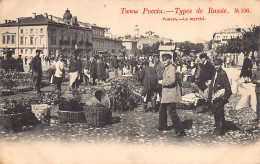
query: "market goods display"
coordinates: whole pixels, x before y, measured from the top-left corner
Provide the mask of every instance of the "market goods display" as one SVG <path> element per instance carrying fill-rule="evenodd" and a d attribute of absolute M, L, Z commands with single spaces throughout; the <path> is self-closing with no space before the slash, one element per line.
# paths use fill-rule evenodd
<path fill-rule="evenodd" d="M 107 92 L 108 96 L 110 97 L 112 109 L 115 111 L 127 111 L 132 110 L 138 106 L 138 102 L 140 102 L 142 101 L 142 97 L 140 96 L 141 88 L 140 84 L 137 81 L 135 76 L 131 77 L 121 77 L 123 76 L 119 77 L 109 80 L 109 82 L 111 85 L 111 86 Z"/>
<path fill-rule="evenodd" d="M 58 107 L 59 105 L 58 115 L 59 121 L 62 123 L 71 123 L 82 122 L 86 122 L 85 120 L 85 116 L 83 110 L 83 105 L 80 101 L 79 96 L 79 92 L 75 91 L 72 92 L 68 91 L 62 96 L 64 96 L 59 98 Z"/>
<path fill-rule="evenodd" d="M 31 106 L 29 102 L 27 100 L 23 99 L 15 100 L 11 100 L 5 99 L 5 103 L 2 110 L 0 110 L 0 129 L 7 130 L 13 130 L 20 127 L 27 125 L 33 122 L 33 119 L 31 110 Z"/>
<path fill-rule="evenodd" d="M 3 96 L 7 96 L 12 95 L 18 92 L 25 92 L 33 90 L 34 87 L 32 75 L 30 73 L 11 71 L 13 72 L 7 72 L 4 74 L 0 74 L 0 87 L 1 93 Z M 41 87 L 49 86 L 50 84 L 49 80 L 49 76 L 47 72 L 45 71 L 44 70 L 41 82 Z"/>

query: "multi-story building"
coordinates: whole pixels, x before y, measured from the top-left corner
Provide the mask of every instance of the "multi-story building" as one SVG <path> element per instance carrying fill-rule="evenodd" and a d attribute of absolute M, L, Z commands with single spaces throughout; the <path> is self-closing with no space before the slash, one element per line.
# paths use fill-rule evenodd
<path fill-rule="evenodd" d="M 229 29 L 225 29 L 214 33 L 213 35 L 213 39 L 212 48 L 216 48 L 218 45 L 223 44 L 227 44 L 227 42 L 233 38 L 240 37 L 242 37 L 243 31 L 248 29 L 238 28 L 227 28 Z"/>
<path fill-rule="evenodd" d="M 94 24 L 92 27 L 93 37 L 92 36 L 93 42 L 93 54 L 105 53 L 106 54 L 119 54 L 121 51 L 123 47 L 122 44 L 122 40 L 118 38 L 112 38 L 111 36 L 107 36 L 106 33 L 108 33 L 108 28 L 100 27 L 99 27 Z"/>
<path fill-rule="evenodd" d="M 73 17 L 69 10 L 67 9 L 64 14 L 62 18 L 51 15 L 45 14 L 36 15 L 36 13 L 33 13 L 32 17 L 21 17 L 17 19 L 17 21 L 6 20 L 4 24 L 0 24 L 0 45 L 1 55 L 4 55 L 5 50 L 12 50 L 14 57 L 21 55 L 25 57 L 32 58 L 34 55 L 36 49 L 43 49 L 43 57 L 46 56 L 54 57 L 60 54 L 71 56 L 76 49 L 81 56 L 97 54 L 98 51 L 105 51 L 117 53 L 122 49 L 122 41 L 116 39 L 112 39 L 104 36 L 104 32 L 106 28 L 99 27 L 88 23 L 84 23 L 77 20 L 77 17 Z"/>

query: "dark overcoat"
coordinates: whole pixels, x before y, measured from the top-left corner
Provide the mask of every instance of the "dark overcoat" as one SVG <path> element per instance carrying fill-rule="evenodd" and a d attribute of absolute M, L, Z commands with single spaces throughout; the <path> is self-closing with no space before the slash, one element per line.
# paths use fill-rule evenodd
<path fill-rule="evenodd" d="M 199 74 L 198 85 L 199 89 L 203 91 L 207 88 L 206 83 L 207 81 L 212 79 L 213 78 L 215 73 L 215 69 L 213 65 L 212 65 L 208 60 L 206 64 L 202 64 L 200 67 L 200 74 L 199 72 L 200 76 Z"/>
<path fill-rule="evenodd" d="M 35 77 L 42 77 L 42 67 L 41 58 L 39 56 L 35 56 L 31 61 L 30 63 L 30 67 L 32 71 L 32 76 Z"/>
<path fill-rule="evenodd" d="M 143 68 L 140 75 L 140 80 L 143 87 L 142 94 L 144 97 L 147 94 L 154 92 L 155 92 L 158 86 L 158 80 L 156 74 L 156 72 L 154 68 L 150 66 L 147 66 Z"/>
<path fill-rule="evenodd" d="M 243 64 L 241 72 L 240 77 L 250 77 L 251 79 L 252 75 L 252 66 L 253 68 L 252 60 L 248 58 L 245 58 Z"/>
<path fill-rule="evenodd" d="M 217 103 L 223 104 L 219 106 L 221 106 L 227 103 L 229 99 L 232 94 L 231 86 L 230 85 L 229 80 L 225 71 L 221 68 L 218 72 L 218 74 L 215 80 L 215 84 L 214 81 L 215 75 L 213 76 L 209 89 L 209 102 L 210 100 L 211 102 L 213 93 L 216 93 L 218 90 L 225 89 L 225 93 L 224 96 L 219 99 Z M 214 82 L 214 86 L 213 84 Z"/>

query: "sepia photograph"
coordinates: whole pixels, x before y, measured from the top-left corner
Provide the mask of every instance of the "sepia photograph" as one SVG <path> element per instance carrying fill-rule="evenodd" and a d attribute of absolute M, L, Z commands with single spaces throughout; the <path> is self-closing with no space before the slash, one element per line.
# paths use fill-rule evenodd
<path fill-rule="evenodd" d="M 91 0 L 0 0 L 0 164 L 77 164 L 96 163 L 104 164 L 183 163 L 222 163 L 244 163 L 260 164 L 260 20 L 260 0 L 226 0 L 185 0 L 181 1 L 173 0 Z"/>

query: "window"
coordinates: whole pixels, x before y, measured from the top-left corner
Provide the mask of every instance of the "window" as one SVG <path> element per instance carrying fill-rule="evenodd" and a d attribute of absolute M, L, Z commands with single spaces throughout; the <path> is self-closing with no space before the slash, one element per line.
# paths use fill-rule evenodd
<path fill-rule="evenodd" d="M 64 36 L 62 36 L 61 38 L 62 42 L 64 40 Z"/>
<path fill-rule="evenodd" d="M 30 34 L 33 34 L 33 29 L 30 29 Z"/>
<path fill-rule="evenodd" d="M 56 37 L 54 37 L 54 45 L 56 45 Z"/>
<path fill-rule="evenodd" d="M 2 44 L 5 44 L 6 42 L 6 36 L 3 36 L 2 39 Z"/>
<path fill-rule="evenodd" d="M 26 50 L 25 48 L 25 54 L 29 53 L 28 52 L 27 48 Z"/>
<path fill-rule="evenodd" d="M 32 54 L 33 50 L 34 49 L 30 49 L 30 54 Z"/>
<path fill-rule="evenodd" d="M 40 33 L 43 33 L 43 28 L 41 28 L 40 31 Z"/>
<path fill-rule="evenodd" d="M 23 45 L 23 37 L 20 37 L 20 44 Z"/>
<path fill-rule="evenodd" d="M 10 36 L 8 34 L 7 39 L 7 44 L 10 44 Z"/>
<path fill-rule="evenodd" d="M 68 37 L 68 45 L 70 45 L 70 39 L 72 38 Z"/>
<path fill-rule="evenodd" d="M 37 38 L 35 38 L 35 45 L 37 45 Z"/>
<path fill-rule="evenodd" d="M 27 43 L 27 36 L 25 39 L 25 46 Z"/>
<path fill-rule="evenodd" d="M 42 43 L 42 35 L 40 38 L 40 46 Z"/>
<path fill-rule="evenodd" d="M 33 45 L 33 37 L 30 37 L 30 45 Z"/>
<path fill-rule="evenodd" d="M 20 33 L 23 34 L 23 29 L 22 30 L 21 28 Z"/>
<path fill-rule="evenodd" d="M 12 44 L 15 44 L 15 36 L 14 35 L 10 36 L 12 37 Z"/>
<path fill-rule="evenodd" d="M 21 54 L 23 54 L 23 49 L 21 49 Z"/>
<path fill-rule="evenodd" d="M 68 50 L 68 54 L 70 54 L 70 50 Z"/>

